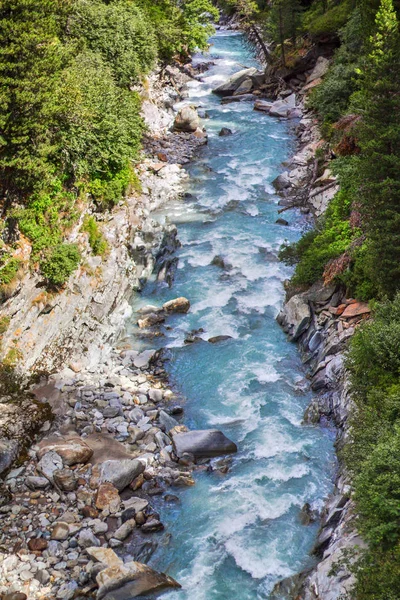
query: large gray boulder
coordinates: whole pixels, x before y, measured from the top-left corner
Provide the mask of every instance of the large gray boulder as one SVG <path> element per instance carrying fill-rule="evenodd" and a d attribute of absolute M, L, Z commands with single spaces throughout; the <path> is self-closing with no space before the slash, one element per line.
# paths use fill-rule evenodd
<path fill-rule="evenodd" d="M 195 132 L 198 128 L 200 124 L 199 116 L 195 108 L 191 106 L 185 106 L 180 109 L 174 121 L 174 125 L 173 126 L 174 130 L 179 131 L 191 133 Z"/>
<path fill-rule="evenodd" d="M 223 96 L 232 96 L 237 89 L 241 86 L 244 81 L 252 77 L 258 72 L 256 68 L 248 68 L 240 71 L 231 76 L 227 81 L 219 86 L 213 90 L 214 93 Z"/>
<path fill-rule="evenodd" d="M 144 471 L 145 467 L 141 461 L 134 459 L 127 459 L 123 460 L 109 460 L 102 463 L 100 471 L 100 483 L 109 482 L 119 491 L 121 491 L 125 488 L 140 474 Z"/>
<path fill-rule="evenodd" d="M 290 340 L 296 341 L 307 328 L 310 324 L 312 315 L 308 300 L 301 293 L 292 297 L 285 305 L 283 309 L 279 314 L 277 318 L 278 321 L 288 335 Z"/>
<path fill-rule="evenodd" d="M 278 100 L 272 104 L 269 113 L 271 116 L 275 116 L 279 117 L 284 118 L 288 117 L 288 115 L 296 106 L 296 100 L 294 92 L 287 97 L 281 100 Z"/>
<path fill-rule="evenodd" d="M 229 439 L 219 430 L 195 430 L 187 432 L 173 435 L 173 443 L 176 454 L 179 458 L 185 453 L 190 453 L 196 458 L 208 458 L 237 452 L 237 445 Z"/>

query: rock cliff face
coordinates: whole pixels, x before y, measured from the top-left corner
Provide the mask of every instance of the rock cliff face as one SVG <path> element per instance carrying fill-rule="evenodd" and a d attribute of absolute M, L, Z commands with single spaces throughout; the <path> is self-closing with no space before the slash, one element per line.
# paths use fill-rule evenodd
<path fill-rule="evenodd" d="M 70 235 L 70 240 L 79 244 L 83 250 L 83 259 L 80 267 L 60 293 L 52 293 L 46 290 L 40 277 L 32 272 L 26 273 L 14 293 L 1 308 L 2 316 L 9 324 L 2 338 L 0 358 L 4 359 L 11 350 L 24 371 L 39 371 L 52 372 L 69 362 L 79 361 L 87 365 L 96 364 L 119 334 L 130 309 L 128 302 L 133 291 L 140 289 L 153 270 L 158 256 L 172 252 L 176 246 L 176 229 L 173 225 L 161 226 L 152 219 L 151 212 L 181 193 L 186 174 L 181 167 L 198 145 L 207 139 L 188 134 L 174 135 L 168 131 L 174 119 L 174 112 L 166 107 L 179 98 L 177 90 L 190 78 L 170 66 L 161 83 L 156 75 L 152 76 L 144 93 L 143 114 L 149 129 L 149 136 L 145 157 L 140 167 L 141 191 L 130 196 L 103 219 L 102 228 L 110 250 L 104 259 L 91 255 L 86 233 L 79 232 L 84 215 Z M 160 155 L 164 144 L 169 146 L 170 156 Z"/>
<path fill-rule="evenodd" d="M 278 316 L 278 320 L 288 332 L 301 332 L 297 337 L 292 335 L 292 339 L 297 340 L 311 381 L 311 387 L 317 395 L 305 412 L 304 419 L 306 423 L 316 424 L 323 420 L 330 420 L 337 428 L 336 449 L 340 450 L 346 440 L 349 424 L 348 420 L 352 407 L 344 363 L 344 355 L 348 341 L 361 321 L 369 316 L 364 305 L 346 297 L 342 290 L 334 286 L 315 285 L 309 291 L 292 297 Z M 354 580 L 344 562 L 347 553 L 357 546 L 362 547 L 363 542 L 356 532 L 354 524 L 354 507 L 350 497 L 351 483 L 343 465 L 340 461 L 334 491 L 326 503 L 322 517 L 321 528 L 313 552 L 319 561 L 313 570 L 285 580 L 276 587 L 276 598 L 300 598 L 306 600 L 338 600 L 351 590 Z M 293 311 L 292 305 L 301 306 L 302 310 Z"/>

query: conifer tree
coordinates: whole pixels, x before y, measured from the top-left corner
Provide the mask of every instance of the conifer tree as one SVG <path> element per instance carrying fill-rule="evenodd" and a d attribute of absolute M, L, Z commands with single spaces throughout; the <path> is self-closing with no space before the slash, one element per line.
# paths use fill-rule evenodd
<path fill-rule="evenodd" d="M 368 261 L 372 270 L 371 276 L 378 284 L 381 294 L 392 296 L 400 286 L 400 89 L 400 40 L 398 23 L 392 0 L 381 0 L 381 5 L 376 15 L 376 31 L 370 40 L 370 50 L 363 73 L 363 87 L 358 99 L 361 111 L 362 120 L 359 129 L 359 143 L 361 150 L 358 169 L 360 181 L 360 199 L 370 241 L 369 250 L 372 260 Z"/>

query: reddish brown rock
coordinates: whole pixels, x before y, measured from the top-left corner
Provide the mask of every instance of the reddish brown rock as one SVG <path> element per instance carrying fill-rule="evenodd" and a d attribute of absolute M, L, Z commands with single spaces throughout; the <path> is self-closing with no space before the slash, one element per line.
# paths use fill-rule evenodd
<path fill-rule="evenodd" d="M 29 540 L 27 545 L 28 545 L 29 550 L 33 552 L 39 551 L 40 552 L 44 550 L 48 547 L 48 541 L 43 538 L 33 538 Z"/>
<path fill-rule="evenodd" d="M 105 482 L 100 485 L 97 493 L 96 500 L 96 507 L 100 510 L 108 509 L 110 512 L 114 513 L 118 511 L 120 506 L 120 502 L 121 502 L 118 490 L 109 482 Z"/>
<path fill-rule="evenodd" d="M 93 454 L 93 450 L 80 438 L 72 438 L 70 439 L 60 438 L 60 440 L 44 440 L 41 444 L 41 446 L 37 454 L 39 460 L 47 453 L 50 451 L 54 451 L 62 458 L 63 464 L 69 466 L 80 463 L 85 463 L 89 461 Z"/>
<path fill-rule="evenodd" d="M 355 302 L 348 305 L 343 312 L 342 315 L 343 318 L 349 319 L 353 317 L 360 316 L 371 313 L 371 309 L 369 307 L 367 303 L 361 302 Z"/>
<path fill-rule="evenodd" d="M 84 506 L 81 510 L 82 515 L 86 518 L 96 519 L 99 515 L 99 513 L 97 509 L 91 506 Z"/>

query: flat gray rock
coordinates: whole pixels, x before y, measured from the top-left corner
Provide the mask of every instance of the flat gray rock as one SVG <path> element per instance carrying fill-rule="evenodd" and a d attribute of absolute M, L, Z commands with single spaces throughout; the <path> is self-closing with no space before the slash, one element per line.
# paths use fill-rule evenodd
<path fill-rule="evenodd" d="M 208 458 L 237 452 L 237 445 L 229 439 L 219 430 L 196 430 L 188 432 L 175 434 L 173 437 L 173 443 L 176 454 L 180 457 L 185 453 L 189 453 L 193 454 L 195 458 Z"/>
<path fill-rule="evenodd" d="M 144 471 L 144 465 L 141 461 L 134 459 L 127 459 L 123 460 L 109 460 L 104 462 L 101 466 L 100 483 L 108 482 L 112 483 L 117 490 L 121 491 L 126 487 L 140 474 Z"/>

